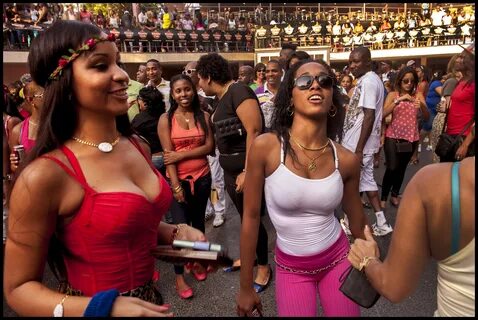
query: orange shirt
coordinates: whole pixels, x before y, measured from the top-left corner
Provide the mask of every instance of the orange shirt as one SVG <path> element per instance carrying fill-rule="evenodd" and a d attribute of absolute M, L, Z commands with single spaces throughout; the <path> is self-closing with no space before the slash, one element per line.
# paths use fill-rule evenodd
<path fill-rule="evenodd" d="M 205 144 L 206 137 L 204 132 L 199 123 L 196 123 L 196 127 L 191 129 L 183 129 L 178 123 L 175 114 L 172 119 L 171 136 L 172 144 L 175 152 L 189 151 Z M 194 194 L 194 182 L 199 178 L 204 176 L 210 172 L 207 157 L 205 156 L 199 158 L 189 159 L 176 163 L 177 175 L 180 180 L 188 180 L 190 184 L 192 193 Z"/>

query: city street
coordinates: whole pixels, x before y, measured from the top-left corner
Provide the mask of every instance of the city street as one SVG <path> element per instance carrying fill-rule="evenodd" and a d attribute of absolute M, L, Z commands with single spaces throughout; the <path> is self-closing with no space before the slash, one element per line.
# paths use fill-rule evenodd
<path fill-rule="evenodd" d="M 220 269 L 215 273 L 209 275 L 207 281 L 197 282 L 192 275 L 186 275 L 186 280 L 194 291 L 194 297 L 189 300 L 182 300 L 177 296 L 174 286 L 174 273 L 172 265 L 162 262 L 158 262 L 161 271 L 160 290 L 166 303 L 170 303 L 175 316 L 194 317 L 236 316 L 235 296 L 239 288 L 239 272 L 225 273 Z M 371 317 L 431 317 L 436 308 L 436 262 L 430 261 L 414 293 L 400 304 L 393 304 L 382 297 L 372 309 L 362 309 L 362 316 Z M 237 258 L 239 254 L 240 219 L 235 209 L 229 205 L 226 215 L 226 222 L 220 228 L 213 228 L 211 218 L 206 225 L 206 235 L 211 242 L 223 244 L 227 247 L 232 258 Z M 272 317 L 277 315 L 275 302 L 274 279 L 267 290 L 260 294 L 263 306 L 264 316 Z M 423 151 L 420 155 L 420 163 L 416 165 L 409 165 L 401 191 L 418 169 L 430 163 L 432 155 L 431 151 Z M 269 236 L 269 261 L 274 268 L 274 260 L 273 256 L 275 239 L 275 231 L 267 215 L 264 220 Z M 387 204 L 386 217 L 393 227 L 395 223 L 397 209 Z M 380 185 L 384 174 L 383 153 L 379 168 L 375 172 L 376 181 Z M 56 286 L 54 278 L 49 270 L 46 270 L 44 282 L 53 288 Z M 392 233 L 384 237 L 379 238 L 381 248 L 388 249 Z M 11 317 L 17 315 L 6 305 L 5 298 L 3 304 L 3 317 Z M 364 209 L 372 224 L 374 221 L 374 215 L 371 209 Z M 322 315 L 319 308 L 319 316 Z"/>

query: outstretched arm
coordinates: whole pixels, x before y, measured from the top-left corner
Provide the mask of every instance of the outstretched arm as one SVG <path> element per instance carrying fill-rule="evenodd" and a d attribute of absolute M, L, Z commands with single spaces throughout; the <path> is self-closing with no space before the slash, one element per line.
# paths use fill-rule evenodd
<path fill-rule="evenodd" d="M 390 247 L 386 259 L 382 262 L 378 260 L 371 260 L 365 270 L 367 277 L 377 291 L 389 300 L 395 303 L 401 301 L 413 292 L 430 256 L 430 250 L 428 240 L 428 231 L 425 208 L 420 195 L 422 191 L 419 187 L 419 179 L 424 179 L 418 172 L 408 184 L 403 195 L 403 198 L 397 213 L 397 220 Z M 369 230 L 366 232 L 367 240 L 357 239 L 352 246 L 349 255 L 350 261 L 357 269 L 364 256 L 379 257 L 377 244 L 373 239 Z"/>

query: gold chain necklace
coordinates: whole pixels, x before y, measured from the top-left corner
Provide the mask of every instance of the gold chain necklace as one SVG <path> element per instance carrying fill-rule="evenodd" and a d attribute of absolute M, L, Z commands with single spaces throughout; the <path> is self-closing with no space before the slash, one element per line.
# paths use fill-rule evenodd
<path fill-rule="evenodd" d="M 112 151 L 114 146 L 120 141 L 120 136 L 118 136 L 112 143 L 106 142 L 102 142 L 98 144 L 93 143 L 88 141 L 82 140 L 76 137 L 72 137 L 73 140 L 79 143 L 90 146 L 98 148 L 101 152 L 108 153 Z"/>
<path fill-rule="evenodd" d="M 189 123 L 190 119 L 186 117 L 182 112 L 181 114 L 178 110 L 178 114 L 180 114 L 186 122 L 189 126 Z"/>
<path fill-rule="evenodd" d="M 305 150 L 302 150 L 304 154 L 310 161 L 307 167 L 308 170 L 312 172 L 316 170 L 317 168 L 316 160 L 325 152 L 326 148 L 329 143 L 329 141 L 324 147 L 318 156 L 314 158 L 309 157 L 305 152 Z"/>
<path fill-rule="evenodd" d="M 317 148 L 309 148 L 304 146 L 297 141 L 291 133 L 289 129 L 289 134 L 294 143 L 296 143 L 301 149 L 311 151 L 320 151 L 327 147 L 329 143 L 329 139 L 327 142 L 324 146 L 321 146 Z"/>
<path fill-rule="evenodd" d="M 316 160 L 325 152 L 326 148 L 329 144 L 330 140 L 327 141 L 327 143 L 319 148 L 315 149 L 308 149 L 303 146 L 297 142 L 289 132 L 289 134 L 294 143 L 296 143 L 303 152 L 306 157 L 310 160 L 311 160 L 307 166 L 308 171 L 314 172 L 317 168 Z M 313 158 L 306 154 L 305 150 L 314 151 L 318 151 L 322 150 L 319 154 L 319 155 L 314 158 Z"/>

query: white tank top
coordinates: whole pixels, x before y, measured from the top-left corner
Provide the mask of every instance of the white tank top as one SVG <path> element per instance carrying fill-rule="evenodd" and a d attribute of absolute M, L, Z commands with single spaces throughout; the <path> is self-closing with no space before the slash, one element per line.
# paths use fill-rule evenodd
<path fill-rule="evenodd" d="M 265 180 L 264 192 L 268 212 L 277 234 L 276 244 L 281 251 L 287 254 L 297 256 L 308 256 L 317 254 L 325 250 L 337 241 L 342 231 L 339 223 L 334 214 L 334 209 L 338 207 L 342 200 L 344 187 L 342 178 L 338 169 L 338 159 L 335 144 L 330 140 L 333 149 L 335 161 L 335 171 L 330 175 L 321 179 L 309 179 L 298 176 L 285 166 L 284 159 L 283 143 L 281 143 L 281 159 L 278 168 L 269 176 Z"/>

